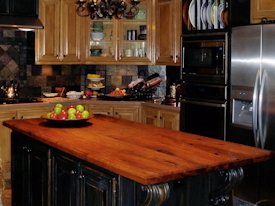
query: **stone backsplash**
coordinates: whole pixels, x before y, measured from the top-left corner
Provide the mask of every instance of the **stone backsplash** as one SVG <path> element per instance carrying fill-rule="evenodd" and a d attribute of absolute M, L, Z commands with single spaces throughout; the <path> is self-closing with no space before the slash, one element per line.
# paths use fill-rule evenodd
<path fill-rule="evenodd" d="M 145 77 L 156 72 L 159 73 L 163 80 L 155 93 L 156 96 L 164 97 L 166 93 L 166 82 L 167 78 L 165 66 L 146 66 L 124 65 L 54 65 L 50 66 L 46 65 L 35 65 L 34 60 L 34 32 L 28 32 L 13 30 L 0 29 L 0 87 L 11 80 L 18 82 L 22 92 L 27 96 L 40 96 L 43 91 L 54 91 L 55 86 L 66 86 L 70 90 L 84 90 L 89 81 L 85 79 L 88 73 L 97 73 L 106 79 L 104 81 L 105 86 L 104 93 L 108 93 L 117 87 L 122 88 L 127 86 L 131 81 L 136 79 L 139 77 Z M 27 95 L 26 92 L 30 92 Z"/>

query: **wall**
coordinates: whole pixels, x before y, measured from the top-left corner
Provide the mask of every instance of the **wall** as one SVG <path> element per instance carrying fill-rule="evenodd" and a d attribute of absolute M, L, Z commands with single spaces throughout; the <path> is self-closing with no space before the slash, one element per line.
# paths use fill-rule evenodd
<path fill-rule="evenodd" d="M 98 73 L 105 77 L 106 90 L 103 92 L 108 93 L 117 87 L 122 88 L 127 87 L 128 84 L 139 77 L 146 77 L 155 72 L 159 73 L 162 77 L 163 80 L 160 86 L 157 90 L 156 95 L 164 97 L 166 92 L 166 66 L 144 66 L 122 65 L 57 65 L 47 66 L 35 65 L 34 60 L 34 32 L 25 32 L 21 31 L 0 29 L 0 86 L 7 84 L 11 80 L 16 80 L 19 84 L 21 89 L 21 93 L 24 93 L 24 96 L 40 96 L 42 91 L 54 91 L 54 87 L 59 86 L 64 86 L 68 87 L 68 90 L 84 90 L 87 84 L 86 75 L 89 73 Z"/>

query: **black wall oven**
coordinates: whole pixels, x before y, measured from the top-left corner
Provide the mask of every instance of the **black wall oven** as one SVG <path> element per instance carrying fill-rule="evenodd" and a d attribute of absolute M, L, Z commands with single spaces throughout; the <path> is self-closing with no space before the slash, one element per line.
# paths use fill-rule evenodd
<path fill-rule="evenodd" d="M 181 131 L 184 131 L 192 133 L 225 140 L 226 134 L 227 101 L 227 54 L 228 42 L 227 33 L 211 33 L 207 34 L 187 34 L 182 36 L 182 66 L 181 105 Z"/>

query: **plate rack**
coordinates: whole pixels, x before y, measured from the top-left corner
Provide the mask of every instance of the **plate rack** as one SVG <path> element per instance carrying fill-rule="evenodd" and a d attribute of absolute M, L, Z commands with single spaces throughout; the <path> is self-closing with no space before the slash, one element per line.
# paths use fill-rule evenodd
<path fill-rule="evenodd" d="M 229 23 L 229 4 L 228 0 L 184 0 L 183 3 L 183 17 L 182 15 L 183 21 L 183 30 L 188 31 L 199 30 L 203 31 L 204 30 L 218 30 L 225 29 L 228 27 Z"/>

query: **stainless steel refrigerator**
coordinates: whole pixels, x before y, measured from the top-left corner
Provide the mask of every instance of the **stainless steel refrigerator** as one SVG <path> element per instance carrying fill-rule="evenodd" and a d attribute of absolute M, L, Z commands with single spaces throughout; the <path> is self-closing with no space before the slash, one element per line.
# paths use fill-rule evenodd
<path fill-rule="evenodd" d="M 231 72 L 230 79 L 231 83 L 230 96 L 231 97 L 229 134 L 227 140 L 271 150 L 275 150 L 275 24 L 261 24 L 257 25 L 251 25 L 232 28 L 231 45 Z M 272 161 L 267 163 L 245 168 L 245 177 L 243 183 L 234 191 L 235 199 L 235 205 L 242 206 L 249 206 L 261 201 L 273 201 L 271 205 L 275 205 L 275 163 Z"/>

